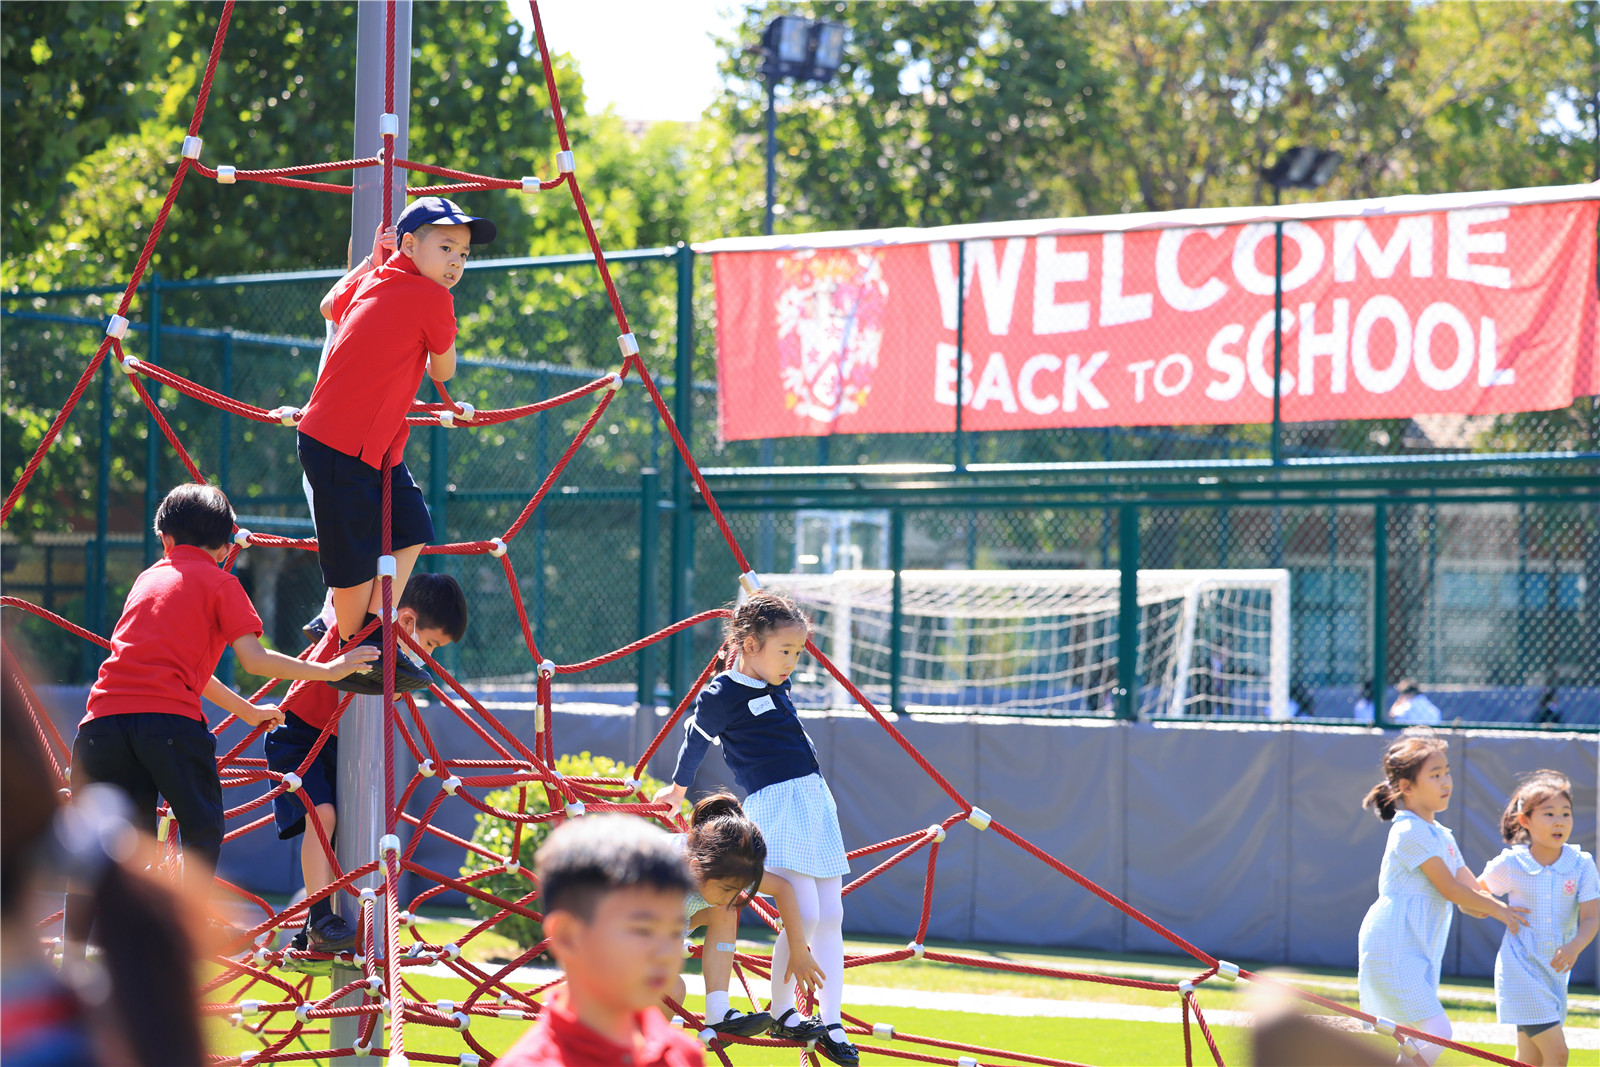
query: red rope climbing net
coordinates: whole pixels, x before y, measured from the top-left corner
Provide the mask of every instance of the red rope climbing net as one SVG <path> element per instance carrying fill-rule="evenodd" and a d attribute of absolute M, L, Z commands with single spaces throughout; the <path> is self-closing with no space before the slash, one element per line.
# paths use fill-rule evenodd
<path fill-rule="evenodd" d="M 224 787 L 256 794 L 227 811 L 229 821 L 266 811 L 226 834 L 227 842 L 271 825 L 270 804 L 287 791 L 308 806 L 307 824 L 334 870 L 333 884 L 281 912 L 238 885 L 218 883 L 259 912 L 247 951 L 214 957 L 217 972 L 204 988 L 206 1014 L 229 1017 L 259 1038 L 260 1050 L 211 1060 L 219 1066 L 370 1054 L 445 1064 L 493 1059 L 471 1030 L 473 1018 L 536 1020 L 550 983 L 519 988 L 514 973 L 543 952 L 542 942 L 494 970 L 464 957 L 468 943 L 510 915 L 539 920 L 537 879 L 516 861 L 526 828 L 588 812 L 629 812 L 672 824 L 677 816 L 640 791 L 645 768 L 713 672 L 713 659 L 624 779 L 576 778 L 557 773 L 552 711 L 552 679 L 613 662 L 728 612 L 705 611 L 623 647 L 578 663 L 556 664 L 543 655 L 528 618 L 508 549 L 589 436 L 629 374 L 637 373 L 741 571 L 749 580 L 751 568 L 642 360 L 581 190 L 552 66 L 542 67 L 560 144 L 556 178 L 500 178 L 396 158 L 396 133 L 387 129 L 377 156 L 270 169 L 211 168 L 199 162 L 201 125 L 235 4 L 228 0 L 222 11 L 176 173 L 104 338 L 4 502 L 0 522 L 6 521 L 107 355 L 115 356 L 150 415 L 196 481 L 204 476 L 140 380 L 146 377 L 232 414 L 263 423 L 293 426 L 301 413 L 293 407 L 262 408 L 230 397 L 122 350 L 128 311 L 185 178 L 191 170 L 226 184 L 245 180 L 349 194 L 352 186 L 308 179 L 331 171 L 383 168 L 385 225 L 393 221 L 392 178 L 395 168 L 453 180 L 454 184 L 406 189 L 408 196 L 476 190 L 548 191 L 567 186 L 617 321 L 622 360 L 617 372 L 548 399 L 484 412 L 453 401 L 441 386 L 441 403 L 415 403 L 408 422 L 426 425 L 483 426 L 524 418 L 590 399 L 593 410 L 526 504 L 500 537 L 427 547 L 425 552 L 499 558 L 528 653 L 537 667 L 537 727 L 531 748 L 400 629 L 380 619 L 384 632 L 386 834 L 366 861 L 344 870 L 298 785 L 350 704 L 347 696 L 296 773 L 283 775 L 244 754 L 264 732 L 259 726 L 217 759 Z M 912 959 L 1175 994 L 1181 1006 L 1185 1062 L 1194 1063 L 1190 1017 L 1216 1064 L 1223 1061 L 1196 995 L 1207 982 L 1242 978 L 1266 984 L 1320 1009 L 1374 1025 L 1419 1064 L 1412 1040 L 1425 1040 L 1505 1065 L 1517 1062 L 1400 1026 L 1221 961 L 1132 907 L 971 804 L 813 644 L 807 649 L 951 802 L 943 821 L 849 852 L 852 861 L 889 854 L 843 888 L 846 896 L 922 852 L 926 867 L 920 910 L 907 948 L 847 958 L 846 968 Z M 941 844 L 949 832 L 994 832 L 1195 959 L 1194 976 L 1175 983 L 1140 980 L 926 949 Z M 339 960 L 361 976 L 317 997 L 301 965 L 330 956 L 264 947 L 270 934 L 297 930 L 312 903 L 339 893 L 358 899 L 362 946 L 390 945 L 388 953 L 350 953 Z M 1075 1061 L 988 1048 L 902 1032 L 846 1015 L 847 1028 L 865 1052 L 932 1064 L 976 1063 L 978 1057 L 1063 1067 Z M 409 694 L 394 699 L 395 643 L 407 644 L 442 680 L 430 692 L 448 716 L 496 753 L 493 759 L 451 758 Z M 415 914 L 423 904 L 450 890 L 487 902 L 496 912 L 451 943 L 429 943 L 417 932 Z M 505 856 L 437 828 L 434 817 L 449 800 L 512 824 L 511 848 Z M 24 700 L 59 787 L 66 789 L 69 748 L 25 678 Z M 429 834 L 473 852 L 488 864 L 458 878 L 417 863 L 416 851 Z M 460 1003 L 426 999 L 406 972 L 441 966 L 466 983 L 471 993 Z M 417 1025 L 457 1030 L 470 1053 L 452 1056 L 406 1051 L 406 1034 Z M 509 811 L 489 804 L 484 790 L 543 790 L 548 812 Z M 354 1045 L 298 1051 L 342 1016 L 359 1019 Z M 238 530 L 227 568 L 248 545 L 315 550 L 316 542 Z M 38 616 L 105 648 L 106 639 L 21 598 L 6 596 L 0 604 Z M 748 993 L 748 976 L 771 979 L 771 956 L 739 952 L 733 967 Z M 394 0 L 387 1 L 385 109 L 394 115 Z M 514 900 L 487 890 L 482 883 L 507 873 L 520 876 L 527 890 Z M 394 746 L 398 736 L 417 768 L 396 796 Z M 775 1040 L 719 1038 L 709 1048 L 728 1065 L 727 1043 L 779 1046 Z M 421 816 L 407 814 L 408 803 L 431 784 L 439 788 Z M 432 884 L 407 901 L 400 896 L 402 872 Z M 540 58 L 549 56 L 536 2 L 532 19 Z M 294 683 L 279 705 L 292 711 L 307 683 Z M 388 551 L 389 479 L 384 479 L 384 550 Z M 384 620 L 393 619 L 393 590 L 383 581 Z M 281 683 L 273 679 L 249 699 L 258 703 Z M 776 912 L 759 902 L 756 909 L 776 929 Z M 674 1004 L 689 1026 L 699 1028 L 700 1017 Z M 177 864 L 176 840 L 165 841 L 168 862 Z M 371 876 L 382 877 L 377 888 L 356 887 Z M 304 656 L 326 652 L 331 635 Z"/>

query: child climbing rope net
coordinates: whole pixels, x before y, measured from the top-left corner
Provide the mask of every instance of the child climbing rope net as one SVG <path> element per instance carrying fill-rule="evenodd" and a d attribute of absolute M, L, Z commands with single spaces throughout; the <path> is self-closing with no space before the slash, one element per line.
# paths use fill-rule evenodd
<path fill-rule="evenodd" d="M 535 1020 L 549 984 L 519 988 L 514 973 L 542 952 L 540 944 L 493 970 L 466 957 L 465 948 L 508 915 L 539 920 L 537 881 L 516 859 L 527 827 L 601 811 L 629 812 L 672 824 L 677 815 L 640 792 L 645 768 L 714 671 L 711 661 L 624 779 L 570 778 L 557 773 L 551 690 L 555 676 L 588 672 L 728 613 L 717 609 L 686 618 L 640 640 L 581 662 L 557 664 L 543 654 L 522 602 L 509 549 L 604 414 L 626 377 L 637 373 L 750 589 L 757 580 L 641 357 L 583 196 L 551 63 L 543 68 L 560 146 L 556 178 L 499 178 L 396 158 L 394 0 L 387 2 L 387 67 L 381 153 L 371 157 L 260 170 L 202 164 L 200 129 L 235 3 L 224 5 L 172 183 L 101 343 L 0 509 L 1 524 L 11 513 L 105 358 L 112 357 L 194 480 L 205 478 L 142 382 L 150 379 L 234 415 L 265 424 L 295 425 L 300 413 L 290 406 L 267 409 L 237 400 L 124 351 L 130 306 L 185 179 L 192 171 L 227 185 L 250 180 L 349 195 L 352 187 L 308 178 L 330 172 L 381 167 L 385 227 L 395 218 L 391 180 L 397 168 L 447 179 L 451 184 L 406 189 L 407 196 L 447 195 L 470 190 L 570 191 L 616 320 L 622 361 L 617 371 L 545 400 L 489 411 L 454 402 L 440 385 L 441 402 L 413 405 L 410 424 L 479 427 L 526 418 L 585 401 L 594 404 L 582 426 L 514 520 L 497 537 L 425 547 L 430 554 L 487 555 L 499 560 L 537 678 L 538 728 L 530 748 L 393 621 L 396 593 L 383 577 L 383 615 L 357 637 L 383 627 L 385 701 L 385 831 L 374 856 L 342 870 L 317 817 L 307 819 L 335 874 L 329 886 L 281 912 L 244 889 L 219 882 L 262 915 L 247 932 L 254 947 L 236 955 L 214 957 L 217 972 L 204 988 L 206 1014 L 229 1017 L 260 1039 L 260 1049 L 213 1062 L 228 1065 L 369 1054 L 429 1062 L 473 1064 L 495 1056 L 471 1031 L 474 1018 Z M 1514 1061 L 1420 1033 L 1256 975 L 1210 955 L 1038 848 L 965 798 L 812 643 L 805 647 L 949 801 L 949 814 L 938 822 L 847 853 L 850 860 L 887 856 L 843 888 L 846 896 L 922 852 L 926 870 L 919 912 L 905 949 L 846 958 L 846 969 L 912 959 L 1169 993 L 1180 999 L 1185 1061 L 1194 1063 L 1192 1033 L 1196 1028 L 1217 1065 L 1223 1062 L 1196 995 L 1208 981 L 1245 979 L 1270 983 L 1308 1004 L 1366 1022 L 1394 1039 L 1403 1056 L 1420 1063 L 1413 1039 L 1424 1039 L 1504 1065 Z M 1142 981 L 925 948 L 942 844 L 951 833 L 994 833 L 1154 932 L 1197 961 L 1193 976 L 1177 983 Z M 262 947 L 273 933 L 299 928 L 311 904 L 336 893 L 358 898 L 361 945 L 390 948 L 344 955 L 340 961 L 361 976 L 316 997 L 310 977 L 292 968 L 327 955 Z M 228 841 L 271 825 L 270 806 L 279 795 L 293 794 L 350 703 L 346 695 L 298 771 L 280 773 L 243 754 L 262 736 L 260 726 L 217 759 L 224 788 L 258 793 L 227 811 L 229 821 L 268 811 L 229 832 Z M 1074 1061 L 988 1048 L 902 1032 L 846 1014 L 846 1028 L 864 1052 L 936 1064 L 976 1064 L 979 1057 L 1067 1067 Z M 411 694 L 394 695 L 395 643 L 404 642 L 441 680 L 431 691 L 452 726 L 458 722 L 494 751 L 494 759 L 456 759 L 426 724 Z M 417 930 L 416 912 L 430 900 L 451 889 L 490 904 L 497 912 L 450 943 L 428 943 Z M 461 803 L 514 826 L 506 856 L 445 834 L 433 822 L 445 803 Z M 415 852 L 429 833 L 468 846 L 487 862 L 469 875 L 454 878 L 416 862 Z M 24 696 L 60 787 L 66 789 L 67 746 L 25 680 Z M 407 972 L 442 966 L 471 989 L 462 1002 L 430 1001 L 420 994 Z M 456 1057 L 406 1051 L 407 1035 L 419 1026 L 457 1030 L 466 1049 Z M 483 800 L 485 791 L 510 787 L 544 790 L 550 810 L 537 814 L 504 810 Z M 226 568 L 250 545 L 316 550 L 316 542 L 237 529 Z M 354 1043 L 310 1052 L 290 1048 L 330 1031 L 329 1019 L 358 1018 Z M 106 639 L 21 598 L 6 596 L 0 604 L 38 616 L 105 648 Z M 771 956 L 739 951 L 734 967 L 748 994 L 748 976 L 771 979 Z M 481 883 L 508 873 L 522 876 L 527 892 L 514 899 L 488 892 Z M 710 1049 L 728 1065 L 727 1044 L 779 1045 L 777 1040 L 729 1037 L 710 1039 Z M 396 736 L 417 768 L 403 784 L 395 777 Z M 409 900 L 399 894 L 402 872 L 430 884 Z M 419 817 L 407 813 L 408 803 L 429 787 L 438 790 Z M 384 479 L 383 551 L 389 553 L 389 479 Z M 536 2 L 531 7 L 538 52 L 549 56 Z M 674 1004 L 688 1025 L 698 1030 L 704 1020 Z M 250 698 L 260 702 L 279 682 L 273 679 Z M 370 876 L 382 877 L 378 888 L 355 887 Z M 777 921 L 770 906 L 757 905 L 769 925 Z M 280 702 L 292 711 L 302 686 Z"/>

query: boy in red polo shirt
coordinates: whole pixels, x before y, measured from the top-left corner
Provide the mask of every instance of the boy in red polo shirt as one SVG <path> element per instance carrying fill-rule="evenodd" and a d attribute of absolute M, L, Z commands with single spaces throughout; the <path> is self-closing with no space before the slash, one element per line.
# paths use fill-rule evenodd
<path fill-rule="evenodd" d="M 542 897 L 543 925 L 551 953 L 566 973 L 565 984 L 546 999 L 538 1022 L 495 1063 L 502 1067 L 703 1067 L 703 1057 L 697 1041 L 672 1027 L 654 1007 L 670 988 L 682 965 L 683 898 L 694 884 L 685 859 L 670 837 L 640 818 L 624 815 L 593 815 L 569 821 L 554 831 L 536 857 L 536 871 Z"/>
<path fill-rule="evenodd" d="M 466 215 L 454 202 L 438 197 L 420 197 L 401 214 L 392 236 L 379 229 L 371 254 L 342 278 L 322 301 L 321 312 L 339 328 L 299 425 L 297 452 L 308 481 L 323 579 L 331 590 L 339 637 L 348 641 L 381 611 L 382 593 L 377 577 L 382 541 L 382 470 L 388 465 L 391 496 L 391 552 L 395 562 L 394 588 L 403 590 L 417 558 L 434 533 L 426 503 L 403 461 L 408 432 L 406 417 L 425 373 L 441 383 L 455 374 L 457 326 L 450 291 L 462 277 L 471 245 L 492 242 L 497 230 L 491 221 Z M 428 687 L 434 678 L 406 655 L 397 656 L 394 685 L 399 692 Z M 347 691 L 382 694 L 382 664 L 378 663 L 336 685 Z M 375 630 L 366 643 L 381 645 L 381 634 Z"/>
<path fill-rule="evenodd" d="M 332 882 L 332 870 L 318 837 L 306 831 L 307 804 L 315 811 L 330 842 L 337 826 L 338 746 L 337 724 L 313 762 L 300 770 L 341 703 L 341 694 L 327 685 L 309 684 L 296 694 L 292 708 L 284 708 L 284 723 L 265 736 L 264 747 L 268 769 L 281 773 L 296 772 L 302 777 L 297 791 L 281 793 L 274 800 L 274 816 L 279 838 L 284 841 L 303 834 L 301 861 L 307 895 L 314 894 Z M 397 607 L 397 624 L 430 654 L 462 638 L 468 619 L 467 603 L 459 583 L 452 576 L 423 572 L 411 576 Z M 356 945 L 357 932 L 334 911 L 332 896 L 310 904 L 304 928 L 293 938 L 293 948 L 328 953 L 342 952 Z"/>
<path fill-rule="evenodd" d="M 182 835 L 186 883 L 209 887 L 225 833 L 222 788 L 216 764 L 216 738 L 207 727 L 201 696 L 252 726 L 283 721 L 276 705 L 253 705 L 212 675 L 224 648 L 231 646 L 243 670 L 268 677 L 333 681 L 366 666 L 374 652 L 363 646 L 323 663 L 303 662 L 261 646 L 262 624 L 237 578 L 217 566 L 228 555 L 235 515 L 224 493 L 214 486 L 189 483 L 172 490 L 157 508 L 154 525 L 164 548 L 164 558 L 135 578 L 74 740 L 71 770 L 73 788 L 93 780 L 121 787 L 133 804 L 135 826 L 153 835 L 156 831 L 158 795 L 167 799 Z"/>

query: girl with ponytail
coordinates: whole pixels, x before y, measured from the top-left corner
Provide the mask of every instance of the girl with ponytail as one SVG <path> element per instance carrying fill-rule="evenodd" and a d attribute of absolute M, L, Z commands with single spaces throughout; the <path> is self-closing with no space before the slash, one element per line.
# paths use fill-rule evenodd
<path fill-rule="evenodd" d="M 1448 1039 L 1453 1029 L 1437 996 L 1442 960 L 1452 918 L 1451 903 L 1475 917 L 1493 916 L 1514 932 L 1523 924 L 1527 909 L 1507 907 L 1482 890 L 1466 867 L 1451 831 L 1437 822 L 1437 816 L 1447 809 L 1453 786 L 1445 741 L 1426 728 L 1413 728 L 1390 745 L 1383 758 L 1384 779 L 1371 789 L 1362 803 L 1391 825 L 1379 878 L 1379 897 L 1366 914 L 1359 935 L 1359 989 L 1361 1010 L 1422 1032 Z M 1418 1046 L 1428 1065 L 1435 1063 L 1443 1047 L 1419 1040 Z"/>
<path fill-rule="evenodd" d="M 1593 857 L 1570 842 L 1574 825 L 1571 781 L 1555 771 L 1541 770 L 1524 779 L 1511 797 L 1502 816 L 1502 836 L 1510 846 L 1488 863 L 1478 881 L 1480 887 L 1529 910 L 1526 930 L 1506 930 L 1498 952 L 1494 974 L 1498 1022 L 1517 1026 L 1517 1060 L 1545 1067 L 1564 1067 L 1569 1057 L 1563 1027 L 1567 1009 L 1567 990 L 1573 966 L 1600 929 L 1600 879 Z"/>
<path fill-rule="evenodd" d="M 785 929 L 801 930 L 802 919 L 794 889 L 785 879 L 766 870 L 767 846 L 759 828 L 746 816 L 738 798 L 725 790 L 698 800 L 693 808 L 687 833 L 677 836 L 698 887 L 685 898 L 686 934 L 704 926 L 706 931 L 701 960 L 706 992 L 705 1025 L 715 1033 L 749 1037 L 766 1033 L 774 1023 L 768 1012 L 739 1013 L 731 1008 L 729 994 L 740 912 L 758 893 L 772 896 Z M 807 945 L 796 941 L 782 981 L 799 984 L 810 993 L 824 978 Z M 670 998 L 681 1005 L 686 990 L 680 974 Z"/>

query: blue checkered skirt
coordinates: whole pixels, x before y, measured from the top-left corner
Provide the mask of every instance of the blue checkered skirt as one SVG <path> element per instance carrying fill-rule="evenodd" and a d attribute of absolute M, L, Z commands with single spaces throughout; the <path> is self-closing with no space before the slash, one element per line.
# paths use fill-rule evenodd
<path fill-rule="evenodd" d="M 746 814 L 761 830 L 768 849 L 766 864 L 767 869 L 786 869 L 818 878 L 848 875 L 849 866 L 842 840 L 835 801 L 824 779 L 818 774 L 814 774 L 773 784 L 750 794 L 742 804 Z"/>

